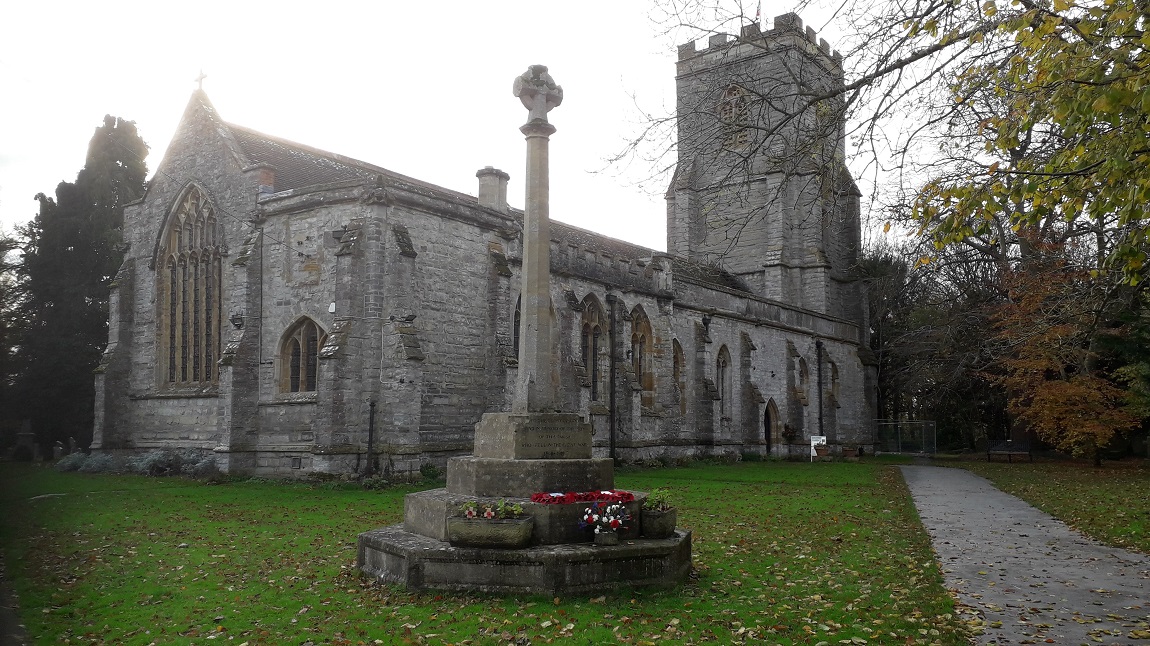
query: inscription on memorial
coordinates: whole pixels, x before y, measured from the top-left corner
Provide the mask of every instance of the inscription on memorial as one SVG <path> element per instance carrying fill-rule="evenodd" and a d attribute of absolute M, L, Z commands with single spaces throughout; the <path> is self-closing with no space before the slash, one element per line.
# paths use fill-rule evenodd
<path fill-rule="evenodd" d="M 515 457 L 519 459 L 570 459 L 587 458 L 591 456 L 591 434 L 588 427 L 576 416 L 564 416 L 558 419 L 550 419 L 533 416 L 526 423 L 516 429 L 514 441 L 515 447 Z"/>
<path fill-rule="evenodd" d="M 578 453 L 588 447 L 588 442 L 580 435 L 579 429 L 567 425 L 541 424 L 524 426 L 520 431 L 522 439 L 516 442 L 517 448 L 525 452 L 537 454 L 540 459 L 562 459 Z"/>
<path fill-rule="evenodd" d="M 485 415 L 476 428 L 475 453 L 476 457 L 511 459 L 589 459 L 592 453 L 592 431 L 590 425 L 584 423 L 577 414 L 558 414 L 507 415 Z"/>

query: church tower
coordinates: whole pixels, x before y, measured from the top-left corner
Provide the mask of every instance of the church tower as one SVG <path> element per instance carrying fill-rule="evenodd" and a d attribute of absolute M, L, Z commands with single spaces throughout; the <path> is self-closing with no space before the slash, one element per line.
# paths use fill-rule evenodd
<path fill-rule="evenodd" d="M 678 165 L 668 193 L 668 252 L 701 263 L 717 265 L 739 276 L 755 294 L 833 316 L 858 320 L 860 289 L 850 277 L 860 243 L 858 191 L 844 164 L 845 134 L 842 98 L 835 91 L 843 86 L 842 57 L 792 13 L 775 18 L 774 28 L 762 33 L 757 24 L 745 26 L 736 40 L 722 34 L 711 37 L 705 50 L 697 50 L 694 41 L 680 47 L 677 68 Z"/>

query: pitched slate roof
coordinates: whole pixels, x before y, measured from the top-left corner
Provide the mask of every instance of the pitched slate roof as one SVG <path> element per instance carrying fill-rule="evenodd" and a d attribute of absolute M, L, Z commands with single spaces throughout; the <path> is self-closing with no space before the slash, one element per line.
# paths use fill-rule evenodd
<path fill-rule="evenodd" d="M 274 191 L 278 192 L 298 189 L 335 182 L 371 180 L 381 175 L 396 185 L 425 193 L 429 192 L 453 195 L 457 199 L 476 201 L 474 197 L 426 182 L 365 162 L 275 137 L 233 124 L 225 124 L 250 164 L 268 164 L 276 170 Z"/>
<path fill-rule="evenodd" d="M 248 160 L 254 164 L 268 164 L 276 170 L 275 191 L 291 190 L 316 185 L 351 180 L 368 180 L 380 173 L 367 170 L 363 164 L 348 163 L 332 155 L 273 138 L 242 127 L 229 124 L 229 128 L 239 144 Z"/>
<path fill-rule="evenodd" d="M 268 164 L 276 170 L 274 191 L 278 192 L 343 181 L 367 181 L 381 175 L 395 183 L 419 190 L 446 193 L 474 202 L 475 197 L 425 182 L 364 162 L 274 137 L 235 124 L 226 124 L 250 164 Z M 553 220 L 551 224 L 552 237 L 561 242 L 627 259 L 649 258 L 661 252 Z M 751 291 L 738 277 L 719 267 L 672 256 L 673 273 L 689 280 L 708 283 L 743 292 Z M 509 216 L 522 223 L 523 212 L 512 209 Z"/>

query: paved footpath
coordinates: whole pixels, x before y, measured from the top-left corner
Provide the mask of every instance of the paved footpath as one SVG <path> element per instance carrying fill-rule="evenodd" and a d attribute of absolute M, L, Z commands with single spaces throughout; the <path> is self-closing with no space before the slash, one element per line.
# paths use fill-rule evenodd
<path fill-rule="evenodd" d="M 1014 496 L 1001 492 L 986 480 L 963 469 L 918 465 L 901 467 L 921 520 L 930 534 L 945 576 L 946 586 L 955 591 L 960 602 L 980 612 L 987 625 L 977 644 L 1014 644 L 1150 644 L 1150 557 L 1096 543 Z"/>

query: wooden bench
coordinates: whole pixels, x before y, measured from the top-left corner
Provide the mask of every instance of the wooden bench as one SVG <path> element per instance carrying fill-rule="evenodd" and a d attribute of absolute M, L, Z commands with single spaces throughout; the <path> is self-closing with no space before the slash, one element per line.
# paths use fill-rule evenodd
<path fill-rule="evenodd" d="M 992 461 L 993 455 L 1006 456 L 1008 463 L 1011 462 L 1013 457 L 1026 457 L 1030 462 L 1034 462 L 1029 441 L 1016 441 L 1006 440 L 989 446 L 987 452 L 988 462 Z"/>

